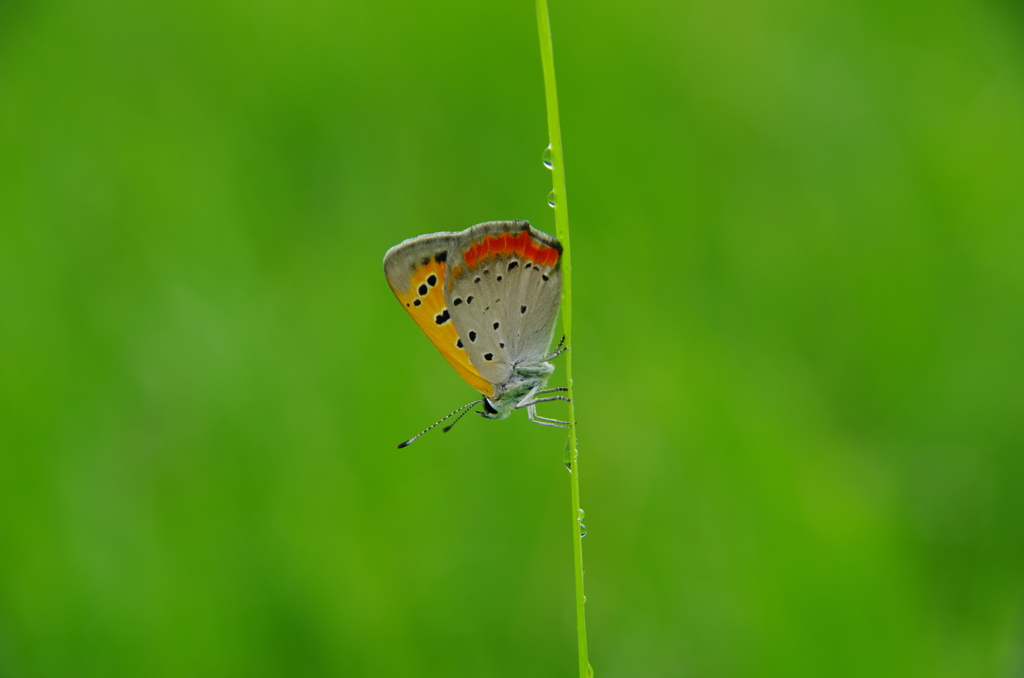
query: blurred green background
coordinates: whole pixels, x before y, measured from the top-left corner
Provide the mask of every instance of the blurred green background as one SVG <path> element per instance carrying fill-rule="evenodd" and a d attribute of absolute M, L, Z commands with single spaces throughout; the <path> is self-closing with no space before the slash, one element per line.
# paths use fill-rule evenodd
<path fill-rule="evenodd" d="M 399 453 L 394 445 L 474 396 L 396 304 L 381 272 L 384 250 L 408 236 L 521 217 L 552 233 L 542 80 L 533 3 L 7 1 L 0 4 L 0 676 L 571 676 L 576 672 L 568 475 L 562 464 L 563 432 L 530 425 L 523 415 L 496 424 L 472 417 Z M 591 657 L 598 676 L 1024 676 L 1024 15 L 1016 3 L 745 0 L 616 3 L 554 0 L 551 8 L 568 176 L 575 284 L 575 359 Z"/>

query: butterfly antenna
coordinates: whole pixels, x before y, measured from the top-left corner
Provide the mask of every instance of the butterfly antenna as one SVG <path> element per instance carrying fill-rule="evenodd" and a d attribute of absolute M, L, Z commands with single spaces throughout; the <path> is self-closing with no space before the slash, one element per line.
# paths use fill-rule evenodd
<path fill-rule="evenodd" d="M 462 406 L 439 420 L 419 433 L 415 436 L 399 444 L 396 448 L 400 449 L 409 445 L 426 433 L 454 415 L 462 412 L 465 414 L 464 410 L 483 401 L 479 399 Z M 455 422 L 454 422 L 443 430 L 447 432 Z"/>
<path fill-rule="evenodd" d="M 449 432 L 452 428 L 461 418 L 467 414 L 471 410 L 465 409 L 453 422 L 444 428 L 442 430 L 443 434 Z M 470 405 L 482 402 L 478 400 L 470 404 Z M 465 406 L 469 408 L 469 405 Z"/>

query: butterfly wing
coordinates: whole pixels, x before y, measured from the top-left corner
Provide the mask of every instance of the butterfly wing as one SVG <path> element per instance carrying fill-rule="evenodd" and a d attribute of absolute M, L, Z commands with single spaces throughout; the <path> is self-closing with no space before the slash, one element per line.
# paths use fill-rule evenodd
<path fill-rule="evenodd" d="M 494 394 L 494 385 L 477 370 L 467 352 L 451 315 L 445 293 L 449 252 L 461 234 L 445 232 L 421 236 L 403 242 L 387 251 L 384 260 L 385 275 L 392 290 L 401 304 L 449 363 L 471 386 L 483 394 L 490 396 Z"/>
<path fill-rule="evenodd" d="M 508 381 L 517 365 L 536 363 L 547 353 L 552 339 L 561 299 L 560 245 L 556 239 L 534 229 L 525 221 L 480 223 L 459 234 L 448 257 L 449 275 L 445 290 L 449 311 L 458 328 L 470 361 L 485 380 L 500 386 Z"/>

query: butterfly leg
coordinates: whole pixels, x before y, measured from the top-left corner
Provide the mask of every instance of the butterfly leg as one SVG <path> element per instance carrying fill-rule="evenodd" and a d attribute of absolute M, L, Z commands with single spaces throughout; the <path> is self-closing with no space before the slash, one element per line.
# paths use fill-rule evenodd
<path fill-rule="evenodd" d="M 562 387 L 540 390 L 538 386 L 533 389 L 516 405 L 516 409 L 526 408 L 531 422 L 542 425 L 560 428 L 568 428 L 568 422 L 540 416 L 536 412 L 536 404 L 543 402 L 549 402 L 559 400 L 569 401 L 570 399 L 564 396 L 550 396 L 542 398 L 535 398 L 540 394 L 564 391 L 569 389 Z"/>
<path fill-rule="evenodd" d="M 536 396 L 540 394 L 564 391 L 568 391 L 568 387 L 557 387 L 541 390 L 539 384 L 532 389 L 515 405 L 515 409 L 520 409 L 544 402 L 549 402 L 559 400 L 571 402 L 570 398 L 563 396 L 551 396 L 537 399 Z"/>
<path fill-rule="evenodd" d="M 516 405 L 516 409 L 520 409 L 524 407 L 528 407 L 539 403 L 556 401 L 560 400 L 562 401 L 571 402 L 570 398 L 563 396 L 549 396 L 551 397 L 546 397 L 528 401 L 525 400 Z"/>
<path fill-rule="evenodd" d="M 568 391 L 568 387 L 556 387 L 537 391 L 534 395 L 549 393 L 558 392 L 563 392 Z"/>
<path fill-rule="evenodd" d="M 528 414 L 530 421 L 539 425 L 561 428 L 568 428 L 569 426 L 568 422 L 563 421 L 540 416 L 536 414 L 536 405 L 530 403 L 527 407 Z"/>
<path fill-rule="evenodd" d="M 568 428 L 568 422 L 551 418 L 544 417 L 537 415 L 532 422 L 540 424 L 544 422 L 550 422 L 550 424 L 556 427 L 563 428 Z"/>
<path fill-rule="evenodd" d="M 544 357 L 540 359 L 540 362 L 545 362 L 559 356 L 567 350 L 568 350 L 568 347 L 564 345 L 565 339 L 564 334 L 555 350 L 551 353 Z"/>

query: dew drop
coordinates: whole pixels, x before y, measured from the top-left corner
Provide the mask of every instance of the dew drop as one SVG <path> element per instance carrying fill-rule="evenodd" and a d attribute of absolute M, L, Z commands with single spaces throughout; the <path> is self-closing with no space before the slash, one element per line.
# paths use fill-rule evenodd
<path fill-rule="evenodd" d="M 585 517 L 585 513 L 584 509 L 580 508 L 579 510 L 578 508 L 578 520 L 582 521 Z"/>
<path fill-rule="evenodd" d="M 566 467 L 571 473 L 571 448 L 569 440 L 567 439 L 563 453 L 563 460 Z"/>
<path fill-rule="evenodd" d="M 548 193 L 547 201 L 548 205 L 552 208 L 556 207 L 555 191 L 553 189 Z"/>
<path fill-rule="evenodd" d="M 550 170 L 552 169 L 552 148 L 550 144 L 543 150 L 542 156 L 542 162 L 545 167 Z"/>
<path fill-rule="evenodd" d="M 587 670 L 587 678 L 594 678 L 595 673 L 593 668 L 588 661 Z"/>
<path fill-rule="evenodd" d="M 585 525 L 581 522 L 579 523 L 580 529 L 580 539 L 581 539 L 587 536 L 587 530 Z"/>

